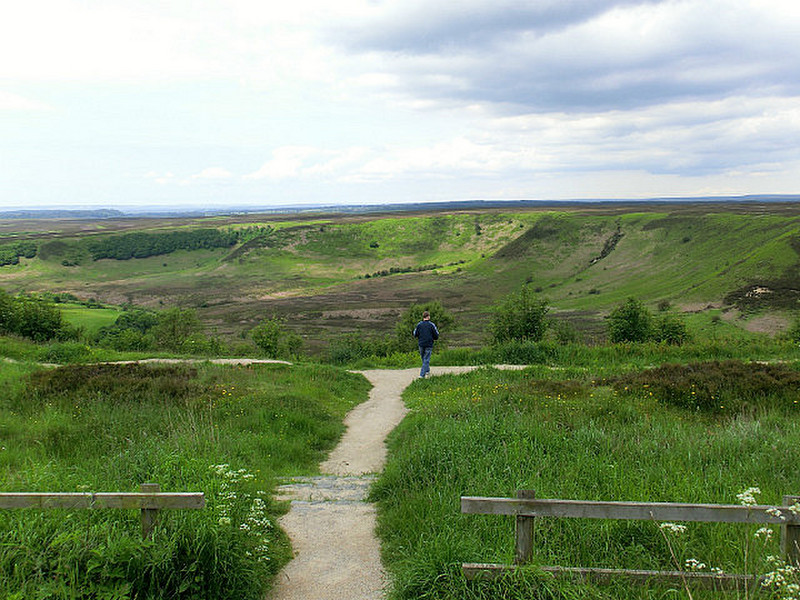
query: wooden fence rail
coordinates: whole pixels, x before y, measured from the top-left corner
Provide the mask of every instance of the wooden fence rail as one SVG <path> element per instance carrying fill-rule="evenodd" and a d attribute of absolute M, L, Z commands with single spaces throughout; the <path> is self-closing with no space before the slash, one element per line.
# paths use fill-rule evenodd
<path fill-rule="evenodd" d="M 462 569 L 466 577 L 495 577 L 530 561 L 533 553 L 533 525 L 535 517 L 543 517 L 666 521 L 777 524 L 781 526 L 781 548 L 787 561 L 797 565 L 800 561 L 800 496 L 783 496 L 783 506 L 756 505 L 752 506 L 675 503 L 612 502 L 551 499 L 537 499 L 533 490 L 519 490 L 514 498 L 461 497 L 461 512 L 465 514 L 489 514 L 514 516 L 516 520 L 514 565 L 463 563 Z M 755 582 L 754 576 L 673 571 L 643 571 L 554 566 L 541 569 L 556 574 L 566 574 L 587 579 L 603 581 L 622 576 L 638 581 L 658 579 L 684 582 L 688 580 L 709 586 L 738 589 Z"/>
<path fill-rule="evenodd" d="M 84 509 L 137 509 L 141 511 L 142 534 L 144 539 L 150 538 L 158 519 L 159 511 L 167 509 L 201 509 L 205 507 L 205 498 L 202 492 L 177 493 L 161 492 L 159 484 L 144 483 L 140 485 L 140 492 L 84 493 L 31 493 L 27 492 L 7 493 L 0 493 L 0 509 L 18 509 L 25 508 L 79 510 Z"/>

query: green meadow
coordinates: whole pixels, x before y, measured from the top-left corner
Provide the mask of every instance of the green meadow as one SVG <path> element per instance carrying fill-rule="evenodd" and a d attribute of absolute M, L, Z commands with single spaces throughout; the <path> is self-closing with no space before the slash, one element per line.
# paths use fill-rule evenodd
<path fill-rule="evenodd" d="M 151 540 L 142 541 L 137 511 L 0 510 L 0 598 L 262 598 L 276 572 L 291 557 L 288 544 L 274 520 L 287 508 L 271 499 L 276 476 L 313 472 L 343 431 L 342 419 L 348 410 L 365 399 L 368 385 L 362 377 L 324 366 L 210 366 L 78 365 L 46 370 L 26 364 L 0 364 L 0 488 L 4 491 L 90 492 L 137 491 L 141 482 L 158 482 L 164 491 L 203 491 L 208 505 L 202 510 L 177 510 L 164 512 Z"/>
<path fill-rule="evenodd" d="M 691 391 L 686 409 L 659 399 L 657 380 L 635 385 L 619 375 L 620 369 L 605 370 L 602 376 L 590 368 L 542 366 L 515 372 L 484 369 L 460 377 L 444 376 L 412 384 L 404 396 L 411 413 L 391 435 L 389 463 L 371 493 L 379 508 L 379 526 L 384 560 L 393 578 L 392 598 L 464 599 L 469 598 L 658 598 L 687 596 L 680 584 L 651 584 L 641 587 L 620 578 L 609 585 L 595 585 L 551 577 L 537 570 L 537 565 L 550 565 L 674 571 L 686 568 L 692 559 L 724 572 L 762 575 L 773 570 L 766 557 L 778 554 L 778 527 L 771 528 L 773 538 L 756 537 L 757 525 L 687 523 L 685 533 L 665 533 L 656 522 L 536 518 L 532 562 L 518 573 L 495 581 L 465 579 L 460 570 L 462 562 L 513 563 L 514 526 L 512 517 L 460 514 L 460 496 L 514 497 L 516 490 L 534 490 L 539 498 L 739 504 L 738 494 L 751 487 L 759 487 L 758 504 L 782 504 L 782 496 L 800 491 L 800 475 L 795 467 L 800 457 L 800 410 L 797 403 L 797 368 L 783 366 L 771 374 L 778 381 L 788 377 L 787 389 L 753 392 L 745 409 L 710 411 L 695 408 Z M 732 398 L 752 392 L 755 382 L 739 374 L 730 391 Z M 747 597 L 782 597 L 758 586 Z M 693 598 L 717 598 L 720 593 L 694 590 Z"/>

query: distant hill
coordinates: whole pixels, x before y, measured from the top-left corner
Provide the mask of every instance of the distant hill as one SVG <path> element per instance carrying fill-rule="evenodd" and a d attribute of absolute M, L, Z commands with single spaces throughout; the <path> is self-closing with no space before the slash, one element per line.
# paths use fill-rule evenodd
<path fill-rule="evenodd" d="M 643 206 L 660 207 L 668 211 L 671 206 L 690 204 L 734 204 L 747 205 L 763 203 L 800 203 L 800 194 L 765 194 L 759 195 L 679 197 L 657 197 L 642 199 L 625 199 L 603 198 L 558 200 L 536 199 L 520 199 L 510 200 L 488 199 L 395 203 L 264 206 L 190 207 L 180 209 L 145 205 L 123 211 L 115 209 L 33 209 L 0 211 L 0 219 L 107 219 L 124 217 L 135 218 L 197 218 L 219 216 L 267 214 L 265 215 L 345 214 L 404 213 L 502 209 L 544 209 L 551 208 L 555 210 L 613 206 L 617 208 Z"/>
<path fill-rule="evenodd" d="M 32 209 L 24 210 L 0 211 L 0 219 L 106 219 L 123 217 L 126 214 L 119 210 L 113 209 L 70 210 L 67 209 Z"/>
<path fill-rule="evenodd" d="M 391 334 L 399 313 L 411 304 L 437 299 L 454 312 L 462 327 L 446 334 L 453 345 L 479 345 L 486 337 L 493 304 L 526 286 L 552 307 L 551 315 L 574 326 L 586 339 L 602 339 L 606 314 L 629 297 L 637 297 L 654 310 L 672 310 L 688 318 L 709 337 L 726 330 L 780 332 L 800 307 L 800 203 L 781 196 L 727 199 L 544 203 L 510 202 L 497 207 L 478 202 L 448 203 L 443 211 L 430 204 L 405 205 L 406 212 L 374 209 L 372 213 L 332 212 L 236 215 L 193 218 L 125 218 L 80 221 L 4 222 L 0 234 L 10 241 L 35 241 L 39 252 L 32 258 L 21 257 L 18 264 L 0 267 L 0 286 L 8 292 L 31 291 L 70 293 L 82 299 L 159 308 L 165 306 L 194 307 L 208 325 L 234 341 L 271 314 L 283 318 L 312 347 L 319 348 L 336 335 L 363 330 L 370 335 Z M 233 245 L 171 248 L 169 253 L 153 253 L 144 243 L 207 228 L 236 233 Z M 103 243 L 115 248 L 136 242 L 124 259 L 93 251 Z"/>

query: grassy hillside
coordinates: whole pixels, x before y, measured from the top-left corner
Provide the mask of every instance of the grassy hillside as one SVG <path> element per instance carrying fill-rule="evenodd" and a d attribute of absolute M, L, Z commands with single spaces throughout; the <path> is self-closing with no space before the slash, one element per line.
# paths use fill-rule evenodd
<path fill-rule="evenodd" d="M 462 328 L 447 334 L 455 344 L 481 344 L 490 306 L 503 296 L 528 284 L 550 302 L 554 316 L 570 320 L 589 337 L 601 335 L 604 314 L 630 295 L 652 304 L 666 300 L 679 310 L 692 313 L 701 328 L 708 326 L 712 316 L 738 325 L 775 331 L 785 325 L 787 311 L 796 308 L 799 288 L 800 210 L 792 205 L 655 205 L 628 206 L 602 205 L 561 210 L 498 210 L 355 216 L 266 217 L 257 215 L 210 219 L 105 221 L 77 226 L 72 222 L 20 223 L 16 232 L 9 221 L 0 225 L 9 238 L 35 240 L 40 247 L 37 256 L 0 269 L 0 286 L 9 291 L 59 291 L 112 304 L 130 303 L 152 307 L 177 305 L 196 307 L 209 326 L 232 338 L 271 314 L 283 315 L 313 348 L 334 334 L 362 328 L 377 332 L 391 331 L 399 312 L 411 303 L 438 298 L 460 318 Z M 194 227 L 215 228 L 227 231 L 252 231 L 233 247 L 190 251 L 184 250 L 147 258 L 91 260 L 91 241 L 128 232 L 165 232 Z M 753 311 L 769 319 L 752 320 Z"/>

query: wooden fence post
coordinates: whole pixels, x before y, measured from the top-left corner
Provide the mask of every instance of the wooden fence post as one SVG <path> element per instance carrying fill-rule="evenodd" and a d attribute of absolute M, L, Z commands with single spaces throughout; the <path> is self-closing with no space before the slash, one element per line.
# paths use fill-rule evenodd
<path fill-rule="evenodd" d="M 142 537 L 146 540 L 151 538 L 154 529 L 157 523 L 159 510 L 157 509 L 153 509 L 141 508 Z M 140 492 L 154 494 L 161 492 L 160 485 L 156 483 L 142 483 L 140 486 Z"/>
<path fill-rule="evenodd" d="M 781 525 L 781 547 L 785 560 L 790 564 L 796 566 L 800 565 L 800 525 L 792 524 Z M 800 503 L 800 496 L 788 495 L 783 496 L 783 506 L 789 507 Z"/>
<path fill-rule="evenodd" d="M 534 517 L 522 516 L 515 516 L 515 553 L 514 564 L 524 564 L 530 562 L 532 557 L 533 545 L 533 531 Z M 535 499 L 536 495 L 534 490 L 517 490 L 516 495 L 516 499 Z"/>

